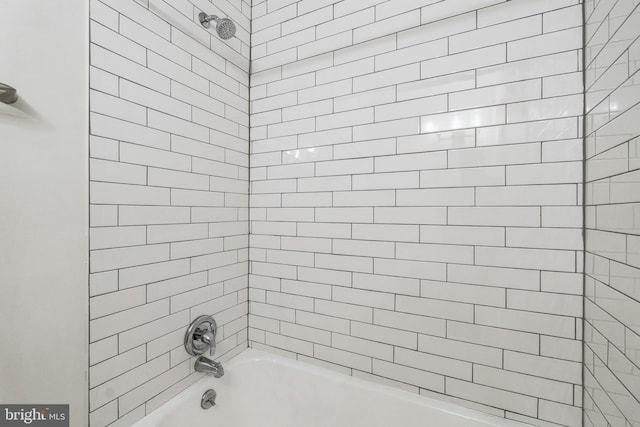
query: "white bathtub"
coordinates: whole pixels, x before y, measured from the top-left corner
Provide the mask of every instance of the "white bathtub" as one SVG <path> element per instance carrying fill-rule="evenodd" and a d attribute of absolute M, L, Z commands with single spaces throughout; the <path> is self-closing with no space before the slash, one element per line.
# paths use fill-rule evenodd
<path fill-rule="evenodd" d="M 471 410 L 341 374 L 322 368 L 255 350 L 248 349 L 224 365 L 225 375 L 221 378 L 208 377 L 198 382 L 139 422 L 133 427 L 366 427 L 406 427 L 447 426 L 476 427 L 485 426 L 525 426 L 523 424 L 487 415 Z M 217 392 L 216 405 L 207 411 L 200 408 L 201 395 L 210 387 Z"/>

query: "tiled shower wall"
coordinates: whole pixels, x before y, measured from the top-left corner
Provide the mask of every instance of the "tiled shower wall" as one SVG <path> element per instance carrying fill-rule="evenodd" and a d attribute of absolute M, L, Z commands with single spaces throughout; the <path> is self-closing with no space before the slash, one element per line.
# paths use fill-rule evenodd
<path fill-rule="evenodd" d="M 586 125 L 586 255 L 584 379 L 585 391 L 584 400 L 585 426 L 640 426 L 640 72 L 640 9 L 638 0 L 601 1 L 585 1 L 586 31 L 585 63 L 586 101 L 587 108 Z"/>
<path fill-rule="evenodd" d="M 251 225 L 249 338 L 251 345 L 331 367 L 356 376 L 392 384 L 417 393 L 443 398 L 501 416 L 546 425 L 581 425 L 582 297 L 582 118 L 582 4 L 577 0 L 506 1 L 502 0 L 321 0 L 253 0 L 251 103 Z"/>
<path fill-rule="evenodd" d="M 193 364 L 183 347 L 184 331 L 192 319 L 201 314 L 215 314 L 219 327 L 217 357 L 223 360 L 247 347 L 248 223 L 248 93 L 250 6 L 241 0 L 169 0 L 93 0 L 91 4 L 90 181 L 90 426 L 129 426 L 202 376 L 192 374 Z M 194 20 L 200 11 L 231 17 L 238 26 L 237 37 L 226 44 Z"/>

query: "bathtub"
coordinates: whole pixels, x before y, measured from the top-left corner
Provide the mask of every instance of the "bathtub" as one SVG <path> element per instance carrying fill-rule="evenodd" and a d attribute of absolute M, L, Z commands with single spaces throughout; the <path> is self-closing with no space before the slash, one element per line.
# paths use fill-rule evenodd
<path fill-rule="evenodd" d="M 483 414 L 475 411 L 345 375 L 323 368 L 252 349 L 247 349 L 224 365 L 225 375 L 221 378 L 206 377 L 134 425 L 134 427 L 189 427 L 193 426 L 230 427 L 398 427 L 453 426 L 469 427 L 492 426 L 524 426 L 524 424 Z M 202 394 L 210 387 L 217 392 L 216 406 L 204 411 L 200 406 Z"/>

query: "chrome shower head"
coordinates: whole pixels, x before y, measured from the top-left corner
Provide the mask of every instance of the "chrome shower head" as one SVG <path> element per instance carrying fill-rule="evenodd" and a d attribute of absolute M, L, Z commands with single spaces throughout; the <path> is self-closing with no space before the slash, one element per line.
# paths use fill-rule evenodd
<path fill-rule="evenodd" d="M 216 31 L 221 39 L 226 40 L 230 39 L 235 35 L 236 31 L 236 27 L 232 20 L 228 18 L 222 18 L 217 21 Z"/>
<path fill-rule="evenodd" d="M 206 28 L 210 27 L 210 21 L 216 21 L 216 31 L 221 39 L 226 40 L 230 39 L 235 35 L 236 31 L 236 27 L 232 20 L 228 18 L 220 18 L 215 15 L 207 15 L 203 11 L 199 15 L 200 23 Z"/>

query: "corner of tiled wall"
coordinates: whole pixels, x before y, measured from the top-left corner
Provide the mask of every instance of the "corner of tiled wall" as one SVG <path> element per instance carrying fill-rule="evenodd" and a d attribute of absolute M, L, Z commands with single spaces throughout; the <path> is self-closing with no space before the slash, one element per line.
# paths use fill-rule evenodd
<path fill-rule="evenodd" d="M 585 219 L 586 231 L 584 357 L 584 426 L 640 426 L 640 72 L 640 3 L 636 0 L 585 1 L 585 29 L 586 137 L 585 144 L 586 164 Z"/>
<path fill-rule="evenodd" d="M 428 396 L 434 396 L 497 415 L 538 425 L 581 425 L 582 410 L 582 91 L 582 5 L 580 0 L 475 1 L 381 0 L 266 0 L 253 2 L 251 101 L 251 223 L 249 339 L 251 345 Z"/>
<path fill-rule="evenodd" d="M 193 362 L 183 348 L 183 333 L 192 319 L 201 314 L 214 315 L 219 325 L 217 359 L 226 360 L 247 347 L 248 277 L 248 110 L 250 5 L 243 0 L 190 1 L 186 0 L 92 0 L 90 6 L 91 65 L 90 70 L 90 370 L 90 427 L 129 426 L 203 376 L 193 373 Z M 225 43 L 196 22 L 199 11 L 231 17 L 238 27 L 237 37 Z"/>

